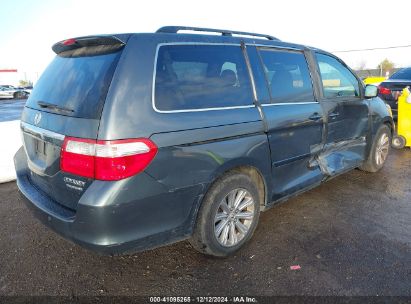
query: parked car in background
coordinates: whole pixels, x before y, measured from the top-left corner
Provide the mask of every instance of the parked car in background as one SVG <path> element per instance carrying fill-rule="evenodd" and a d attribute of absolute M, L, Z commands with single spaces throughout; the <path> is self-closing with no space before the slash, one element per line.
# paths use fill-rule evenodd
<path fill-rule="evenodd" d="M 16 87 L 11 85 L 3 84 L 5 85 L 0 85 L 0 87 L 2 87 L 12 90 L 16 90 Z"/>
<path fill-rule="evenodd" d="M 33 86 L 27 86 L 23 87 L 23 90 L 28 93 L 30 94 L 32 91 L 33 90 Z"/>
<path fill-rule="evenodd" d="M 0 99 L 10 99 L 14 98 L 13 96 L 15 92 L 15 91 L 7 87 L 0 86 Z"/>
<path fill-rule="evenodd" d="M 17 87 L 16 90 L 19 90 L 24 92 L 28 94 L 30 94 L 32 92 L 33 86 L 19 86 L 21 87 Z"/>
<path fill-rule="evenodd" d="M 30 96 L 30 92 L 29 90 L 16 88 L 12 86 L 6 85 L 8 86 L 0 86 L 0 99 L 19 99 L 28 98 L 29 94 Z"/>
<path fill-rule="evenodd" d="M 411 86 L 411 67 L 407 67 L 399 70 L 386 80 L 380 83 L 379 88 L 379 95 L 385 102 L 391 106 L 393 113 L 394 118 L 397 118 L 398 110 L 398 97 L 400 96 L 403 89 L 408 86 Z"/>
<path fill-rule="evenodd" d="M 179 27 L 163 27 L 155 33 L 87 36 L 58 42 L 52 48 L 56 55 L 37 83 L 25 106 L 21 120 L 23 147 L 14 155 L 18 187 L 26 203 L 43 223 L 67 238 L 87 248 L 106 254 L 130 253 L 186 239 L 199 251 L 209 255 L 226 256 L 241 248 L 252 236 L 258 222 L 260 211 L 267 210 L 275 204 L 312 188 L 338 175 L 358 167 L 369 172 L 377 172 L 382 168 L 389 151 L 394 125 L 386 104 L 377 95 L 377 87 L 364 84 L 343 61 L 328 52 L 298 44 L 287 43 L 267 35 L 222 30 Z M 220 35 L 181 34 L 181 29 L 202 32 L 215 32 Z"/>

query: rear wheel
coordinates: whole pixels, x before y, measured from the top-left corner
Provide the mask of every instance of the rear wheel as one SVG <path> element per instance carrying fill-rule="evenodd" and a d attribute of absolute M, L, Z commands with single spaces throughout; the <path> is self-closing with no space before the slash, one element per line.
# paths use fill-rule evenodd
<path fill-rule="evenodd" d="M 380 170 L 383 166 L 389 153 L 391 140 L 391 132 L 390 128 L 386 125 L 382 125 L 378 130 L 373 143 L 368 157 L 360 168 L 361 170 L 369 172 L 376 172 Z"/>
<path fill-rule="evenodd" d="M 396 135 L 392 140 L 392 147 L 396 149 L 400 149 L 404 148 L 406 143 L 406 139 L 402 136 L 400 135 Z"/>
<path fill-rule="evenodd" d="M 243 246 L 251 237 L 257 225 L 260 211 L 260 200 L 257 188 L 253 181 L 248 175 L 240 173 L 231 173 L 218 180 L 210 189 L 207 193 L 200 209 L 193 235 L 190 241 L 194 248 L 203 253 L 215 256 L 226 256 L 232 254 Z"/>

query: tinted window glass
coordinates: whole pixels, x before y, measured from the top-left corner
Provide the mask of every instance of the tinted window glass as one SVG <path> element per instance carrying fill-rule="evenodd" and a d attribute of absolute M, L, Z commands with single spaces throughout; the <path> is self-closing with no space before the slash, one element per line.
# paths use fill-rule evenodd
<path fill-rule="evenodd" d="M 87 118 L 99 118 L 101 113 L 110 83 L 121 52 L 103 55 L 67 58 L 56 56 L 43 73 L 32 92 L 26 106 L 47 111 L 49 110 L 45 108 L 41 108 L 38 104 L 39 101 L 52 104 L 73 110 L 72 114 L 68 114 L 76 117 Z"/>
<path fill-rule="evenodd" d="M 402 79 L 411 80 L 411 68 L 406 68 L 398 71 L 391 76 L 390 79 Z"/>
<path fill-rule="evenodd" d="M 309 102 L 314 100 L 313 93 L 312 84 L 306 60 L 304 54 L 299 52 L 282 51 L 274 50 L 266 50 L 264 49 L 260 51 L 267 80 L 270 90 L 272 101 L 276 103 L 289 102 Z"/>
<path fill-rule="evenodd" d="M 155 105 L 158 110 L 183 110 L 252 105 L 252 99 L 250 81 L 242 51 L 239 46 L 209 45 L 165 45 L 160 48 L 157 59 L 155 86 Z"/>
<path fill-rule="evenodd" d="M 257 97 L 260 103 L 266 104 L 271 102 L 268 88 L 266 78 L 265 72 L 261 63 L 261 58 L 259 52 L 256 47 L 251 46 L 247 46 L 247 52 L 252 70 L 256 89 Z"/>
<path fill-rule="evenodd" d="M 324 96 L 327 98 L 333 97 L 354 96 L 359 96 L 359 85 L 356 77 L 342 64 L 334 58 L 326 55 L 320 54 L 316 54 L 317 59 L 322 80 L 323 90 Z"/>

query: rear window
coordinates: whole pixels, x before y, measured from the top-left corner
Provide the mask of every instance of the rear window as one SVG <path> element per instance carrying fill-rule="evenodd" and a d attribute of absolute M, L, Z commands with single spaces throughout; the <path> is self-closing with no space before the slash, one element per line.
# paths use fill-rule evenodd
<path fill-rule="evenodd" d="M 27 107 L 53 112 L 53 111 L 47 108 L 41 108 L 37 102 L 51 104 L 70 110 L 67 115 L 83 118 L 99 119 L 111 80 L 120 55 L 121 51 L 116 52 L 108 54 L 82 57 L 66 57 L 56 56 L 43 73 L 36 85 L 27 102 Z"/>
<path fill-rule="evenodd" d="M 390 79 L 400 79 L 411 80 L 411 68 L 406 68 L 398 71 L 391 76 Z"/>
<path fill-rule="evenodd" d="M 212 108 L 231 107 L 252 105 L 252 93 L 249 76 L 242 51 L 240 46 L 218 45 L 165 45 L 160 47 L 157 58 L 154 94 L 155 105 L 157 109 L 162 111 L 181 110 L 190 110 Z"/>

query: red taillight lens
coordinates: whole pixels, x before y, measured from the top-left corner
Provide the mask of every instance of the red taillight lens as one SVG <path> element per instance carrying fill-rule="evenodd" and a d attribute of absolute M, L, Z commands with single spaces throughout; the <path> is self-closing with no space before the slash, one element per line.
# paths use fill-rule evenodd
<path fill-rule="evenodd" d="M 72 39 L 69 39 L 62 41 L 62 44 L 66 46 L 72 45 L 76 43 L 76 40 L 74 38 L 70 38 Z"/>
<path fill-rule="evenodd" d="M 64 141 L 61 153 L 61 170 L 67 172 L 77 175 L 102 180 L 120 180 L 137 174 L 144 170 L 154 158 L 157 152 L 157 148 L 155 144 L 148 139 L 133 139 L 109 141 L 100 141 L 67 137 Z"/>
<path fill-rule="evenodd" d="M 95 146 L 96 140 L 83 139 L 77 138 L 65 137 L 61 152 L 60 163 L 61 170 L 67 172 L 78 175 L 90 178 L 94 178 L 95 164 L 94 165 Z"/>
<path fill-rule="evenodd" d="M 137 140 L 100 141 L 97 141 L 96 147 L 95 170 L 96 179 L 107 180 L 117 180 L 132 176 L 144 170 L 156 155 L 157 151 L 156 145 L 151 141 L 147 139 L 139 139 Z"/>
<path fill-rule="evenodd" d="M 391 94 L 391 90 L 387 88 L 380 86 L 378 86 L 379 92 L 379 94 L 386 95 Z"/>

